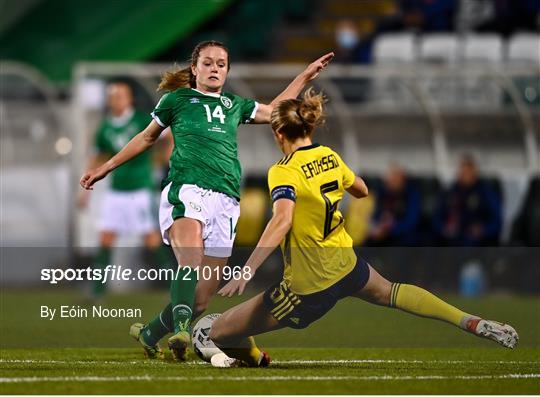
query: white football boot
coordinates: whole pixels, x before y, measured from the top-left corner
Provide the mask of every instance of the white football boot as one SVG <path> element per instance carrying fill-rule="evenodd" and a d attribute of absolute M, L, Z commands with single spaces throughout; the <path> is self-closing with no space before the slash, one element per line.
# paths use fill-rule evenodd
<path fill-rule="evenodd" d="M 516 331 L 512 326 L 491 320 L 486 320 L 478 318 L 474 318 L 467 321 L 467 330 L 477 335 L 494 341 L 505 347 L 512 349 L 516 346 L 519 340 L 519 337 Z"/>

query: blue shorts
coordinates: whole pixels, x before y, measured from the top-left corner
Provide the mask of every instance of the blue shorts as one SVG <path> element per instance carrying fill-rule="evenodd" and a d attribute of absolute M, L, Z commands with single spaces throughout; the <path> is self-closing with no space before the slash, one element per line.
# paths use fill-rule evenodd
<path fill-rule="evenodd" d="M 300 329 L 305 328 L 315 321 L 322 317 L 335 306 L 338 301 L 359 291 L 365 286 L 369 278 L 370 271 L 367 262 L 358 257 L 358 262 L 351 272 L 334 284 L 326 289 L 312 294 L 304 295 L 298 295 L 289 290 L 288 285 L 283 281 L 268 288 L 263 295 L 263 300 L 265 305 L 273 316 L 283 325 L 292 328 Z"/>

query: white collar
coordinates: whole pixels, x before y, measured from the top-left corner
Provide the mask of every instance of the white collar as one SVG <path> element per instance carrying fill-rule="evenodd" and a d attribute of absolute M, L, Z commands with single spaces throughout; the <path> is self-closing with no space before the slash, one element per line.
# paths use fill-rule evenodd
<path fill-rule="evenodd" d="M 201 91 L 194 88 L 190 88 L 193 90 L 201 94 L 212 97 L 219 98 L 220 98 L 221 95 L 217 93 L 206 93 Z"/>
<path fill-rule="evenodd" d="M 125 125 L 131 119 L 134 114 L 134 109 L 130 107 L 130 108 L 126 109 L 122 115 L 118 116 L 111 115 L 110 117 L 110 121 L 113 126 L 118 127 Z"/>

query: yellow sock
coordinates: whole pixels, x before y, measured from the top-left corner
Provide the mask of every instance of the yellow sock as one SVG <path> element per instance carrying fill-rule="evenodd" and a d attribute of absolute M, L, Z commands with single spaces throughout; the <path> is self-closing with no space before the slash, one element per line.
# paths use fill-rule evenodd
<path fill-rule="evenodd" d="M 426 290 L 413 285 L 395 283 L 392 284 L 391 293 L 390 306 L 400 309 L 419 316 L 442 320 L 463 328 L 465 328 L 464 319 L 472 316 L 445 302 Z"/>
<path fill-rule="evenodd" d="M 261 351 L 256 345 L 255 341 L 253 337 L 250 337 L 243 340 L 238 346 L 233 348 L 229 347 L 220 347 L 221 350 L 230 357 L 238 359 L 245 362 L 251 367 L 255 367 L 259 366 L 259 362 L 261 355 Z"/>

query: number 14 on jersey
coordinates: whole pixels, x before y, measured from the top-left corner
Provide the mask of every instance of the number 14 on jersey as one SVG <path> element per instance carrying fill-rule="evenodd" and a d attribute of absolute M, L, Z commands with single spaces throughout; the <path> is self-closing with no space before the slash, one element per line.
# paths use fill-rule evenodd
<path fill-rule="evenodd" d="M 222 109 L 220 105 L 217 105 L 213 112 L 211 110 L 209 105 L 207 104 L 203 104 L 204 107 L 206 112 L 207 120 L 210 124 L 213 122 L 213 118 L 219 119 L 219 120 L 221 124 L 225 124 L 225 116 Z"/>

